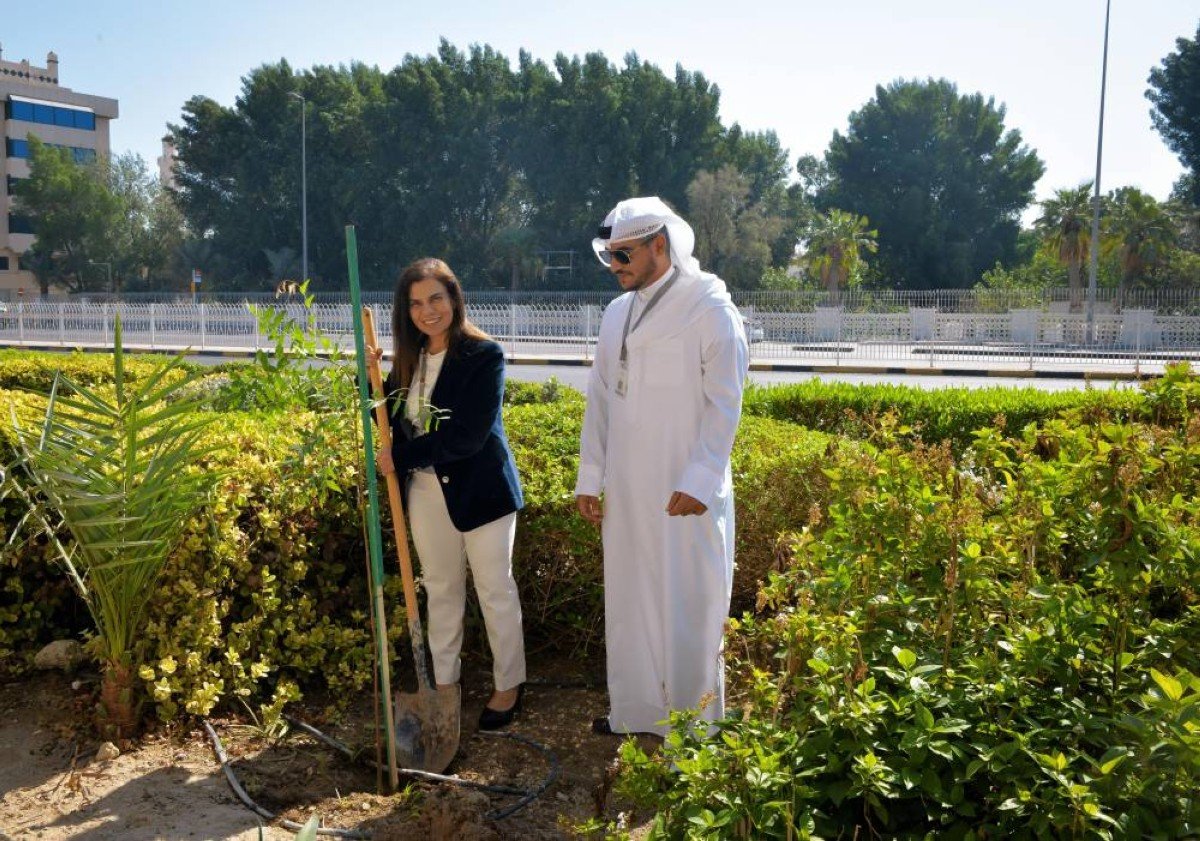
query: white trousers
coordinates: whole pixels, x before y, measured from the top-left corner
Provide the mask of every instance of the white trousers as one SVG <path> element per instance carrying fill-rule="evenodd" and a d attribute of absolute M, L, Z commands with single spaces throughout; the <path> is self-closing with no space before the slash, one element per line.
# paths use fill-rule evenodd
<path fill-rule="evenodd" d="M 451 521 L 436 474 L 420 471 L 412 474 L 408 493 L 409 515 L 412 537 L 419 557 L 428 610 L 427 634 L 437 683 L 453 684 L 460 679 L 467 568 L 469 564 L 482 611 L 492 656 L 494 687 L 498 690 L 512 689 L 525 681 L 526 673 L 521 607 L 511 564 L 516 525 L 516 511 L 465 533 L 457 530 Z"/>

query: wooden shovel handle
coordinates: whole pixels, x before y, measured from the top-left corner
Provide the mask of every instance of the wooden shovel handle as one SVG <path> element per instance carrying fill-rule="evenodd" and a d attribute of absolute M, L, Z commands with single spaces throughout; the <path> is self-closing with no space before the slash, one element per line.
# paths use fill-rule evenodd
<path fill-rule="evenodd" d="M 398 476 L 394 470 L 385 476 L 402 579 L 406 613 L 410 617 L 419 617 L 411 557 L 409 551 L 406 525 Z M 364 339 L 368 350 L 367 357 L 368 374 L 373 394 L 378 402 L 375 409 L 381 447 L 391 449 L 392 438 L 380 364 L 373 351 L 378 347 L 371 308 L 363 306 Z"/>

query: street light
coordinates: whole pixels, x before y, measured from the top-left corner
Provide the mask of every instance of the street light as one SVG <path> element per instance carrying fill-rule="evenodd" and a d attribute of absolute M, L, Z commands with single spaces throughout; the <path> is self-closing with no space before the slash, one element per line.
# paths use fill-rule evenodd
<path fill-rule="evenodd" d="M 308 280 L 308 246 L 307 223 L 307 197 L 306 174 L 306 110 L 307 102 L 305 97 L 300 93 L 293 91 L 288 94 L 301 102 L 302 108 L 302 235 L 302 273 L 301 282 Z"/>
<path fill-rule="evenodd" d="M 111 262 L 88 260 L 89 265 L 104 266 L 107 272 L 108 289 L 111 293 L 115 291 L 113 287 L 112 281 Z"/>
<path fill-rule="evenodd" d="M 1093 202 L 1093 212 L 1090 241 L 1090 256 L 1086 320 L 1087 324 L 1086 339 L 1090 345 L 1095 342 L 1095 309 L 1097 289 L 1099 235 L 1099 226 L 1101 203 L 1101 174 L 1107 65 L 1111 0 L 1106 0 L 1106 16 L 1105 20 L 1098 136 Z"/>

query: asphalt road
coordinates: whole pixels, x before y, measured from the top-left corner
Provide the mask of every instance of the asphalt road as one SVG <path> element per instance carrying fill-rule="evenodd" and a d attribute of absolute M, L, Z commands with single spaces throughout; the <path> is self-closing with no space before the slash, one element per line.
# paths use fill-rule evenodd
<path fill-rule="evenodd" d="M 1056 391 L 1087 388 L 1107 389 L 1112 388 L 1136 388 L 1136 383 L 1125 380 L 1085 380 L 1077 378 L 1017 377 L 996 377 L 940 375 L 833 373 L 770 371 L 751 371 L 750 381 L 759 385 L 796 383 L 811 380 L 857 384 L 871 384 L 888 383 L 930 389 L 957 387 L 979 388 L 1002 387 L 1012 388 L 1031 387 L 1047 391 Z M 572 366 L 510 364 L 507 369 L 509 378 L 522 381 L 541 382 L 552 378 L 580 390 L 585 390 L 590 367 Z"/>

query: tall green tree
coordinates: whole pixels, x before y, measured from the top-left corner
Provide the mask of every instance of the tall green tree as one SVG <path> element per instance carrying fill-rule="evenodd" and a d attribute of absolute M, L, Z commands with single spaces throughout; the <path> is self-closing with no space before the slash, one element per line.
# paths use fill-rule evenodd
<path fill-rule="evenodd" d="M 1115 190 L 1110 196 L 1108 204 L 1111 209 L 1105 220 L 1105 236 L 1120 267 L 1118 297 L 1122 297 L 1124 291 L 1140 283 L 1145 283 L 1154 269 L 1167 263 L 1171 252 L 1176 246 L 1178 231 L 1168 211 L 1152 197 L 1134 187 L 1126 187 Z"/>
<path fill-rule="evenodd" d="M 701 266 L 720 275 L 735 288 L 753 288 L 758 286 L 764 271 L 771 265 L 772 255 L 771 247 L 784 225 L 783 220 L 767 211 L 764 200 L 752 201 L 750 179 L 731 165 L 726 165 L 715 171 L 700 171 L 688 187 L 688 219 L 696 234 L 695 252 Z"/>
<path fill-rule="evenodd" d="M 876 97 L 850 116 L 847 133 L 835 132 L 826 156 L 831 181 L 819 197 L 820 207 L 839 207 L 870 218 L 879 231 L 879 265 L 887 284 L 910 288 L 968 287 L 997 262 L 1006 263 L 1015 257 L 1020 214 L 1033 199 L 1033 188 L 1045 169 L 1035 153 L 1023 145 L 1019 131 L 1004 127 L 1005 109 L 979 94 L 959 95 L 956 86 L 947 80 L 899 81 L 876 89 Z"/>
<path fill-rule="evenodd" d="M 1178 38 L 1176 42 L 1176 51 L 1166 56 L 1158 67 L 1152 69 L 1148 80 L 1151 87 L 1145 95 L 1155 105 L 1150 114 L 1154 125 L 1170 149 L 1176 153 L 1191 177 L 1185 183 L 1192 204 L 1200 204 L 1200 24 L 1193 39 Z"/>
<path fill-rule="evenodd" d="M 836 305 L 840 300 L 841 289 L 848 285 L 848 281 L 858 276 L 863 266 L 863 253 L 877 251 L 877 231 L 869 229 L 869 219 L 853 213 L 834 208 L 814 219 L 806 237 L 806 245 L 803 262 L 827 290 L 830 302 Z"/>
<path fill-rule="evenodd" d="M 285 62 L 256 68 L 244 80 L 239 98 L 228 108 L 201 96 L 188 101 L 174 134 L 179 152 L 179 200 L 194 239 L 206 242 L 225 267 L 213 288 L 266 286 L 271 269 L 264 255 L 300 246 L 301 95 L 307 103 L 309 253 L 315 291 L 336 282 L 343 270 L 342 225 L 356 222 L 365 283 L 390 287 L 399 268 L 416 257 L 433 254 L 447 258 L 468 285 L 511 286 L 514 267 L 532 267 L 544 252 L 570 250 L 585 254 L 591 235 L 612 205 L 631 194 L 655 194 L 682 208 L 695 175 L 731 164 L 749 180 L 750 206 L 762 207 L 761 222 L 774 231 L 766 263 L 789 256 L 797 235 L 772 223 L 803 204 L 803 195 L 786 186 L 787 156 L 774 134 L 725 130 L 719 119 L 719 91 L 702 75 L 677 67 L 671 75 L 631 54 L 617 65 L 598 52 L 571 58 L 560 54 L 550 65 L 521 52 L 515 66 L 486 44 L 462 51 L 443 40 L 433 55 L 409 56 L 387 73 L 357 65 L 296 71 Z M 576 259 L 575 285 L 610 283 L 599 264 Z"/>
<path fill-rule="evenodd" d="M 30 219 L 36 239 L 31 251 L 32 263 L 38 267 L 37 278 L 43 296 L 53 285 L 71 292 L 108 290 L 108 274 L 100 263 L 111 263 L 114 258 L 113 234 L 121 218 L 123 204 L 110 188 L 107 175 L 107 162 L 103 160 L 82 164 L 75 162 L 68 150 L 49 146 L 30 135 L 30 176 L 16 181 L 15 190 L 18 210 Z"/>
<path fill-rule="evenodd" d="M 343 225 L 354 220 L 377 242 L 385 242 L 380 212 L 395 195 L 387 188 L 391 182 L 371 157 L 376 138 L 364 113 L 382 100 L 382 76 L 377 69 L 356 65 L 346 68 L 319 67 L 299 75 L 285 61 L 252 70 L 243 80 L 241 93 L 231 108 L 203 96 L 194 97 L 184 105 L 181 122 L 171 128 L 179 153 L 177 176 L 179 201 L 194 236 L 207 241 L 222 260 L 226 271 L 205 281 L 212 288 L 268 289 L 270 271 L 263 249 L 302 248 L 301 170 L 307 168 L 310 271 L 318 283 L 333 283 L 344 274 Z M 306 131 L 307 161 L 302 161 L 302 129 Z M 369 262 L 379 255 L 378 249 L 363 249 Z"/>
<path fill-rule="evenodd" d="M 1076 188 L 1063 188 L 1056 191 L 1053 197 L 1040 203 L 1041 213 L 1035 221 L 1034 226 L 1046 248 L 1068 268 L 1069 305 L 1072 312 L 1081 312 L 1083 299 L 1082 266 L 1088 259 L 1090 251 L 1090 230 L 1092 214 L 1091 181 Z"/>

